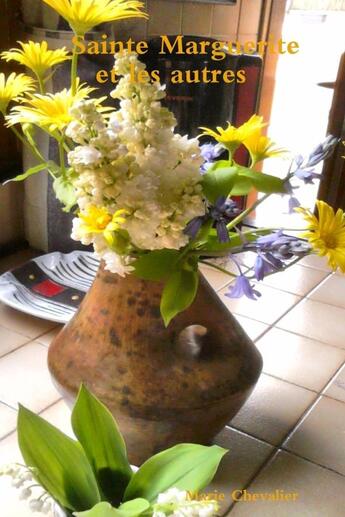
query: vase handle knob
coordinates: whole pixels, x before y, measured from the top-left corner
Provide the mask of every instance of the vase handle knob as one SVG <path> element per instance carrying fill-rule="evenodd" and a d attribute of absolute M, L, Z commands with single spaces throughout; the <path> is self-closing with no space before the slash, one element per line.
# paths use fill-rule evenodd
<path fill-rule="evenodd" d="M 195 324 L 196 325 L 191 325 L 183 329 L 177 336 L 175 348 L 177 353 L 188 357 L 195 358 L 199 356 L 201 352 L 203 346 L 204 338 L 208 332 L 207 328 L 201 325 Z"/>

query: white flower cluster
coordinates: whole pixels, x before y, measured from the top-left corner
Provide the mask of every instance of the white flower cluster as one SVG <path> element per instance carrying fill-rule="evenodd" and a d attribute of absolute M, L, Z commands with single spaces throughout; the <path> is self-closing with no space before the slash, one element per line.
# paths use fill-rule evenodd
<path fill-rule="evenodd" d="M 82 101 L 72 108 L 71 113 L 74 119 L 67 129 L 67 135 L 79 145 L 68 155 L 69 163 L 75 173 L 73 182 L 76 192 L 81 215 L 86 214 L 90 206 L 105 207 L 112 215 L 118 210 L 126 210 L 126 216 L 122 228 L 126 231 L 131 245 L 142 250 L 168 249 L 179 249 L 188 243 L 188 237 L 183 233 L 187 223 L 192 219 L 205 213 L 205 206 L 202 194 L 200 168 L 203 162 L 197 140 L 174 134 L 175 118 L 167 108 L 161 106 L 160 100 L 165 96 L 164 88 L 157 82 L 151 83 L 148 79 L 143 82 L 133 82 L 133 76 L 146 68 L 138 59 L 137 54 L 116 55 L 115 68 L 117 75 L 123 75 L 111 96 L 119 100 L 119 109 L 107 115 L 101 114 L 91 99 Z M 85 243 L 93 243 L 97 255 L 105 259 L 109 270 L 123 274 L 130 271 L 130 259 L 111 247 L 100 231 L 85 231 L 85 226 L 77 220 L 74 224 L 72 237 Z"/>
<path fill-rule="evenodd" d="M 213 500 L 205 500 L 201 501 L 190 499 L 186 491 L 182 491 L 176 488 L 172 488 L 158 495 L 157 502 L 154 506 L 154 511 L 152 517 L 164 517 L 168 516 L 175 517 L 211 517 L 217 515 L 219 507 L 217 502 Z"/>
<path fill-rule="evenodd" d="M 18 464 L 14 464 L 3 468 L 0 471 L 0 475 L 8 476 L 12 478 L 12 486 L 20 490 L 19 495 L 19 500 L 28 500 L 29 508 L 34 512 L 40 512 L 44 514 L 47 514 L 51 512 L 53 502 L 49 495 L 44 490 L 34 479 L 32 473 L 29 468 Z"/>

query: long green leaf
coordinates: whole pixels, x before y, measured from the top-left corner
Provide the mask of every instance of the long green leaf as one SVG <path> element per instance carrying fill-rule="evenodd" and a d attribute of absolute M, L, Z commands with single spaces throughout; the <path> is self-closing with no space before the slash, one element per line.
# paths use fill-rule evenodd
<path fill-rule="evenodd" d="M 178 270 L 172 273 L 164 287 L 160 305 L 160 310 L 166 327 L 174 317 L 191 305 L 196 295 L 199 277 L 197 271 L 191 270 L 183 270 Z"/>
<path fill-rule="evenodd" d="M 72 413 L 72 426 L 75 434 L 82 446 L 96 476 L 100 488 L 106 499 L 116 506 L 119 503 L 130 480 L 132 475 L 132 470 L 128 461 L 125 443 L 113 417 L 106 407 L 88 391 L 86 387 L 82 385 L 79 392 L 77 400 Z"/>
<path fill-rule="evenodd" d="M 127 502 L 123 504 L 118 508 L 113 508 L 110 504 L 105 502 L 99 503 L 94 507 L 90 510 L 83 512 L 76 512 L 73 514 L 77 517 L 135 517 L 140 515 L 144 512 L 150 507 L 150 503 L 146 500 L 141 498 L 138 498 Z"/>
<path fill-rule="evenodd" d="M 24 407 L 20 405 L 18 417 L 18 443 L 26 465 L 35 469 L 34 473 L 40 483 L 60 505 L 71 510 L 85 510 L 100 502 L 100 495 L 95 477 L 85 454 L 79 443 L 65 435 L 58 429 Z"/>
<path fill-rule="evenodd" d="M 18 181 L 22 181 L 35 174 L 47 168 L 47 163 L 42 163 L 30 168 L 24 173 L 20 174 L 15 177 L 8 180 L 4 182 L 4 186 L 8 183 L 13 181 L 17 182 Z"/>
<path fill-rule="evenodd" d="M 178 488 L 182 490 L 193 491 L 197 491 L 203 488 L 209 484 L 213 478 L 220 462 L 227 450 L 215 445 L 210 447 L 194 444 L 180 444 L 155 455 L 146 461 L 134 475 L 131 480 L 125 493 L 125 500 L 130 500 L 138 497 L 146 499 L 150 502 L 154 502 L 159 494 L 172 487 Z"/>
<path fill-rule="evenodd" d="M 256 190 L 260 192 L 267 193 L 286 193 L 285 185 L 283 180 L 274 176 L 255 171 L 251 169 L 242 167 L 238 176 L 247 178 L 251 181 Z"/>

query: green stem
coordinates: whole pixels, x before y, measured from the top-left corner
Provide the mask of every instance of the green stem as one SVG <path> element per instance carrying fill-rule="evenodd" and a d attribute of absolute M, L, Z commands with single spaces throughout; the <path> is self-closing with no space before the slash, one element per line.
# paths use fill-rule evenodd
<path fill-rule="evenodd" d="M 43 79 L 39 74 L 36 74 L 37 79 L 39 84 L 40 92 L 43 96 L 46 92 L 45 91 L 45 87 Z"/>
<path fill-rule="evenodd" d="M 73 96 L 76 94 L 77 90 L 77 80 L 78 60 L 78 56 L 76 44 L 73 49 L 72 59 L 71 64 L 71 91 Z"/>
<path fill-rule="evenodd" d="M 29 142 L 14 126 L 11 126 L 11 129 L 17 138 L 22 142 L 24 146 L 28 148 L 28 150 L 32 153 L 34 157 L 38 158 L 40 162 L 45 161 L 45 160 L 41 154 L 38 149 L 31 144 Z"/>
<path fill-rule="evenodd" d="M 63 138 L 58 142 L 59 150 L 59 155 L 60 167 L 62 175 L 65 179 L 66 174 L 65 161 L 64 138 L 63 140 Z"/>
<path fill-rule="evenodd" d="M 232 229 L 233 228 L 237 225 L 263 202 L 272 194 L 266 194 L 261 198 L 259 199 L 255 202 L 249 207 L 240 214 L 227 225 L 228 230 Z"/>
<path fill-rule="evenodd" d="M 46 160 L 35 146 L 31 144 L 28 140 L 24 138 L 18 130 L 13 126 L 11 126 L 11 129 L 15 135 L 22 143 L 31 153 L 34 157 L 38 159 L 39 162 L 45 162 L 47 166 L 47 170 L 50 175 L 55 179 L 56 177 L 55 175 L 49 166 Z"/>
<path fill-rule="evenodd" d="M 220 271 L 222 271 L 221 272 L 233 277 L 236 277 L 237 275 L 230 272 L 224 268 L 206 260 L 200 259 L 199 262 L 209 266 Z"/>
<path fill-rule="evenodd" d="M 232 221 L 226 226 L 229 230 L 236 226 L 238 224 L 249 214 L 253 211 L 263 202 L 269 197 L 273 194 L 271 193 L 266 193 L 261 199 L 257 199 L 257 201 L 253 203 L 253 205 L 249 207 L 243 212 L 240 214 Z M 293 173 L 291 173 L 292 166 L 292 162 L 291 161 L 287 175 L 283 178 L 283 182 L 288 181 L 293 175 Z"/>

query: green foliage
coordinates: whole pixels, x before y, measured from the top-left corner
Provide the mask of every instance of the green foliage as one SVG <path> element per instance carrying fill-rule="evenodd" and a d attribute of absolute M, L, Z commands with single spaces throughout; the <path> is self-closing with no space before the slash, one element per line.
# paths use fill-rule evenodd
<path fill-rule="evenodd" d="M 121 501 L 126 487 L 130 480 L 132 475 L 132 470 L 128 461 L 125 443 L 121 434 L 113 417 L 106 407 L 82 385 L 79 392 L 77 400 L 72 413 L 72 426 L 75 434 L 82 446 L 92 467 L 94 473 L 97 479 L 100 490 L 106 500 L 116 505 Z"/>
<path fill-rule="evenodd" d="M 135 261 L 133 265 L 135 269 L 134 274 L 140 278 L 145 280 L 160 281 L 167 277 L 173 270 L 180 255 L 180 251 L 169 249 L 163 249 L 161 250 L 155 250 L 141 256 Z"/>
<path fill-rule="evenodd" d="M 61 431 L 27 409 L 20 405 L 18 417 L 18 440 L 20 449 L 27 466 L 34 468 L 34 474 L 38 481 L 51 495 L 59 504 L 71 510 L 85 510 L 97 504 L 101 499 L 96 480 L 93 472 L 85 454 L 79 443 L 64 435 Z"/>
<path fill-rule="evenodd" d="M 283 180 L 274 176 L 265 174 L 246 167 L 243 167 L 227 160 L 220 160 L 210 167 L 203 177 L 202 181 L 203 191 L 208 200 L 213 204 L 222 196 L 227 197 L 229 196 L 246 195 L 253 189 L 263 193 L 286 193 Z"/>
<path fill-rule="evenodd" d="M 211 168 L 203 175 L 202 184 L 204 194 L 210 202 L 214 204 L 219 197 L 223 196 L 227 197 L 234 186 L 238 170 L 237 166 L 230 166 L 228 162 L 223 160 L 215 163 L 217 165 Z"/>
<path fill-rule="evenodd" d="M 248 180 L 251 181 L 252 185 L 258 192 L 267 193 L 286 193 L 286 191 L 283 180 L 274 176 L 265 174 L 261 172 L 257 172 L 251 169 L 247 168 L 241 167 L 239 171 L 239 176 Z"/>
<path fill-rule="evenodd" d="M 144 498 L 152 503 L 157 497 L 159 493 L 163 492 L 172 487 L 189 491 L 197 491 L 208 485 L 213 478 L 220 462 L 227 450 L 215 445 L 210 447 L 193 444 L 180 444 L 155 455 L 146 461 L 133 476 L 125 492 L 125 500 L 130 500 L 136 498 Z"/>
<path fill-rule="evenodd" d="M 198 272 L 195 270 L 181 269 L 174 271 L 168 279 L 164 287 L 160 305 L 160 310 L 166 327 L 176 315 L 190 306 L 196 296 L 199 279 Z"/>
<path fill-rule="evenodd" d="M 53 183 L 53 187 L 56 197 L 63 205 L 63 211 L 68 212 L 72 209 L 72 207 L 76 205 L 77 201 L 75 190 L 73 186 L 67 178 L 60 176 L 55 179 Z"/>
<path fill-rule="evenodd" d="M 215 445 L 211 447 L 193 444 L 181 444 L 157 454 L 145 462 L 137 472 L 133 474 L 127 459 L 125 443 L 112 416 L 102 403 L 85 388 L 81 386 L 72 416 L 72 425 L 79 442 L 69 438 L 56 428 L 24 407 L 20 406 L 18 418 L 18 435 L 19 445 L 26 465 L 31 468 L 37 480 L 59 505 L 77 517 L 133 517 L 141 515 L 152 515 L 151 504 L 155 502 L 158 494 L 174 487 L 184 490 L 197 491 L 203 488 L 211 481 L 226 450 Z"/>
<path fill-rule="evenodd" d="M 260 230 L 246 231 L 242 235 L 236 232 L 229 232 L 229 242 L 225 243 L 220 243 L 215 229 L 211 229 L 208 236 L 198 248 L 198 252 L 201 254 L 205 253 L 222 252 L 231 252 L 232 249 L 240 247 L 243 245 L 243 241 L 250 242 L 255 241 L 259 236 L 268 234 L 271 230 Z"/>
<path fill-rule="evenodd" d="M 146 500 L 141 498 L 137 498 L 122 504 L 117 508 L 112 507 L 109 503 L 103 502 L 99 503 L 90 510 L 83 512 L 76 512 L 73 514 L 77 517 L 135 517 L 140 515 L 149 509 L 150 503 Z"/>
<path fill-rule="evenodd" d="M 22 181 L 33 175 L 38 173 L 47 168 L 47 163 L 42 163 L 30 168 L 24 173 L 20 174 L 15 177 L 10 179 L 5 182 L 4 181 L 4 185 L 10 182 L 15 181 L 15 182 Z"/>

